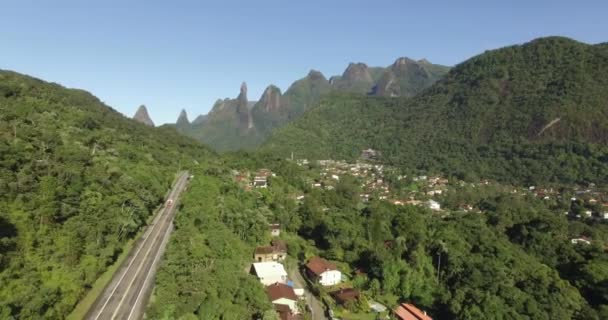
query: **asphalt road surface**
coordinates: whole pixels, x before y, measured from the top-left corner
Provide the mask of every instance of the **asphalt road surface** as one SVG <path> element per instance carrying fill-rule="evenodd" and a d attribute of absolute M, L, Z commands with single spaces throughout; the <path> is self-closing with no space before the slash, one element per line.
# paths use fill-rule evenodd
<path fill-rule="evenodd" d="M 186 186 L 189 174 L 185 171 L 179 177 L 168 197 L 163 208 L 158 213 L 143 235 L 138 240 L 125 260 L 87 314 L 86 319 L 98 320 L 107 319 L 123 319 L 128 320 L 141 319 L 148 301 L 153 285 L 154 276 L 159 261 L 163 253 L 173 227 L 173 220 L 179 196 Z"/>

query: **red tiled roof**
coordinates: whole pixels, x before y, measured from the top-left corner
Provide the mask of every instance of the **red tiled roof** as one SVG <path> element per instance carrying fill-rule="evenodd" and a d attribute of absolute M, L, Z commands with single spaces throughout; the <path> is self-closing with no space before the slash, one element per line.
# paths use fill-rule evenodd
<path fill-rule="evenodd" d="M 267 294 L 271 301 L 274 301 L 279 299 L 284 298 L 296 301 L 298 299 L 292 287 L 277 282 L 277 283 L 267 286 L 266 289 Z"/>
<path fill-rule="evenodd" d="M 432 318 L 427 315 L 419 309 L 413 305 L 408 303 L 403 303 L 396 307 L 393 311 L 397 317 L 398 317 L 402 320 L 432 320 Z"/>
<path fill-rule="evenodd" d="M 307 269 L 314 273 L 315 275 L 319 276 L 324 272 L 330 270 L 337 270 L 337 267 L 333 264 L 322 258 L 318 257 L 312 257 L 306 265 Z"/>

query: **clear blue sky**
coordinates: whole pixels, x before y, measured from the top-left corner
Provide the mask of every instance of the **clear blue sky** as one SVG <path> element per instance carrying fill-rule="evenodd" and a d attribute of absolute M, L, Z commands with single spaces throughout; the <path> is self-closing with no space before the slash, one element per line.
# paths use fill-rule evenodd
<path fill-rule="evenodd" d="M 140 104 L 146 104 L 155 123 L 174 122 L 181 108 L 186 108 L 191 119 L 208 111 L 217 98 L 236 97 L 241 81 L 249 83 L 249 100 L 257 100 L 266 86 L 272 83 L 284 90 L 295 80 L 306 75 L 310 69 L 320 70 L 327 76 L 341 73 L 349 62 L 363 62 L 373 66 L 389 66 L 399 55 L 417 59 L 426 58 L 435 63 L 453 65 L 485 50 L 527 41 L 540 36 L 563 35 L 588 43 L 608 42 L 608 1 L 519 0 L 515 1 L 390 1 L 380 0 L 358 1 L 322 0 L 290 1 L 133 1 L 97 0 L 64 1 L 6 0 L 0 9 L 0 68 L 14 70 L 68 86 L 88 90 L 122 113 L 131 116 Z"/>

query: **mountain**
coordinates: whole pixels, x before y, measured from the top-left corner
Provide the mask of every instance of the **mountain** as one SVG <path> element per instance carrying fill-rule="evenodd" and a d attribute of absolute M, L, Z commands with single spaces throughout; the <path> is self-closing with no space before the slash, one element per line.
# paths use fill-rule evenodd
<path fill-rule="evenodd" d="M 411 99 L 393 99 L 337 94 L 327 97 L 318 106 L 287 126 L 276 130 L 263 146 L 263 150 L 275 156 L 286 157 L 292 153 L 301 158 L 334 158 L 356 159 L 364 148 L 374 148 L 381 152 L 383 160 L 413 170 L 434 171 L 465 178 L 478 177 L 491 178 L 520 183 L 561 182 L 573 183 L 608 182 L 608 147 L 608 48 L 600 45 L 590 45 L 559 37 L 536 39 L 528 43 L 486 52 L 454 67 L 445 77 L 420 94 Z"/>
<path fill-rule="evenodd" d="M 183 109 L 182 109 L 180 113 L 176 122 L 176 127 L 179 128 L 187 128 L 189 125 L 190 127 L 190 122 L 188 118 L 187 112 Z"/>
<path fill-rule="evenodd" d="M 262 141 L 258 141 L 259 137 L 253 118 L 252 102 L 248 100 L 247 93 L 247 86 L 244 82 L 240 88 L 239 94 L 235 99 L 226 98 L 217 100 L 207 115 L 199 116 L 192 124 L 177 126 L 177 130 L 184 135 L 189 136 L 208 145 L 212 146 L 217 150 L 222 151 L 238 149 L 244 149 L 252 145 L 259 145 Z"/>
<path fill-rule="evenodd" d="M 383 68 L 369 68 L 365 63 L 350 63 L 341 76 L 335 76 L 330 78 L 330 83 L 335 90 L 346 92 L 352 92 L 366 94 L 370 94 L 383 71 Z"/>
<path fill-rule="evenodd" d="M 199 115 L 192 121 L 192 125 L 201 124 L 205 122 L 207 120 L 208 116 L 209 115 Z"/>
<path fill-rule="evenodd" d="M 126 118 L 87 92 L 63 87 L 9 71 L 0 71 L 0 284 L 0 319 L 64 319 L 102 273 L 115 261 L 126 245 L 141 229 L 156 208 L 160 205 L 178 169 L 193 167 L 197 161 L 216 158 L 214 154 L 192 139 L 187 138 L 168 128 L 154 128 Z"/>
<path fill-rule="evenodd" d="M 227 151 L 243 149 L 253 149 L 261 144 L 274 129 L 282 126 L 300 117 L 305 111 L 318 104 L 322 96 L 332 92 L 344 92 L 365 95 L 396 96 L 411 96 L 421 91 L 436 81 L 448 71 L 448 67 L 432 64 L 425 60 L 417 61 L 401 57 L 389 68 L 369 67 L 363 63 L 350 63 L 341 76 L 335 76 L 328 79 L 319 71 L 311 70 L 307 76 L 296 81 L 282 94 L 278 87 L 272 85 L 268 86 L 257 103 L 251 103 L 241 97 L 244 88 L 246 98 L 246 84 L 241 90 L 241 95 L 235 100 L 224 100 L 224 104 L 237 105 L 236 110 L 217 112 L 214 107 L 209 113 L 205 121 L 200 121 L 190 127 L 184 126 L 179 129 L 182 133 L 192 137 L 220 151 Z"/>
<path fill-rule="evenodd" d="M 139 122 L 153 127 L 154 123 L 151 119 L 145 106 L 146 105 L 141 105 L 137 110 L 133 117 L 133 119 Z"/>
<path fill-rule="evenodd" d="M 396 60 L 390 67 L 385 70 L 375 85 L 373 94 L 381 96 L 396 97 L 401 96 L 410 97 L 415 95 L 434 83 L 448 72 L 449 68 L 444 66 L 432 64 L 425 60 L 415 61 L 406 57 L 403 57 Z"/>

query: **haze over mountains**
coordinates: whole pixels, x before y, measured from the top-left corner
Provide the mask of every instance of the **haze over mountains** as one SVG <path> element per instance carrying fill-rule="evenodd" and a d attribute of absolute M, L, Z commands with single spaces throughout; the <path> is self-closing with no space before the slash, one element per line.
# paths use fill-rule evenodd
<path fill-rule="evenodd" d="M 257 102 L 248 101 L 247 87 L 244 82 L 237 98 L 218 100 L 208 114 L 199 116 L 192 124 L 186 126 L 182 116 L 176 125 L 179 131 L 221 151 L 251 149 L 261 144 L 272 130 L 300 117 L 305 111 L 318 103 L 323 95 L 333 91 L 375 96 L 400 97 L 409 97 L 418 93 L 436 81 L 448 71 L 448 67 L 433 64 L 425 60 L 415 61 L 408 58 L 399 58 L 390 67 L 369 67 L 363 63 L 351 63 L 341 76 L 334 76 L 328 79 L 319 71 L 311 70 L 307 76 L 294 82 L 283 94 L 277 86 L 269 85 Z"/>

